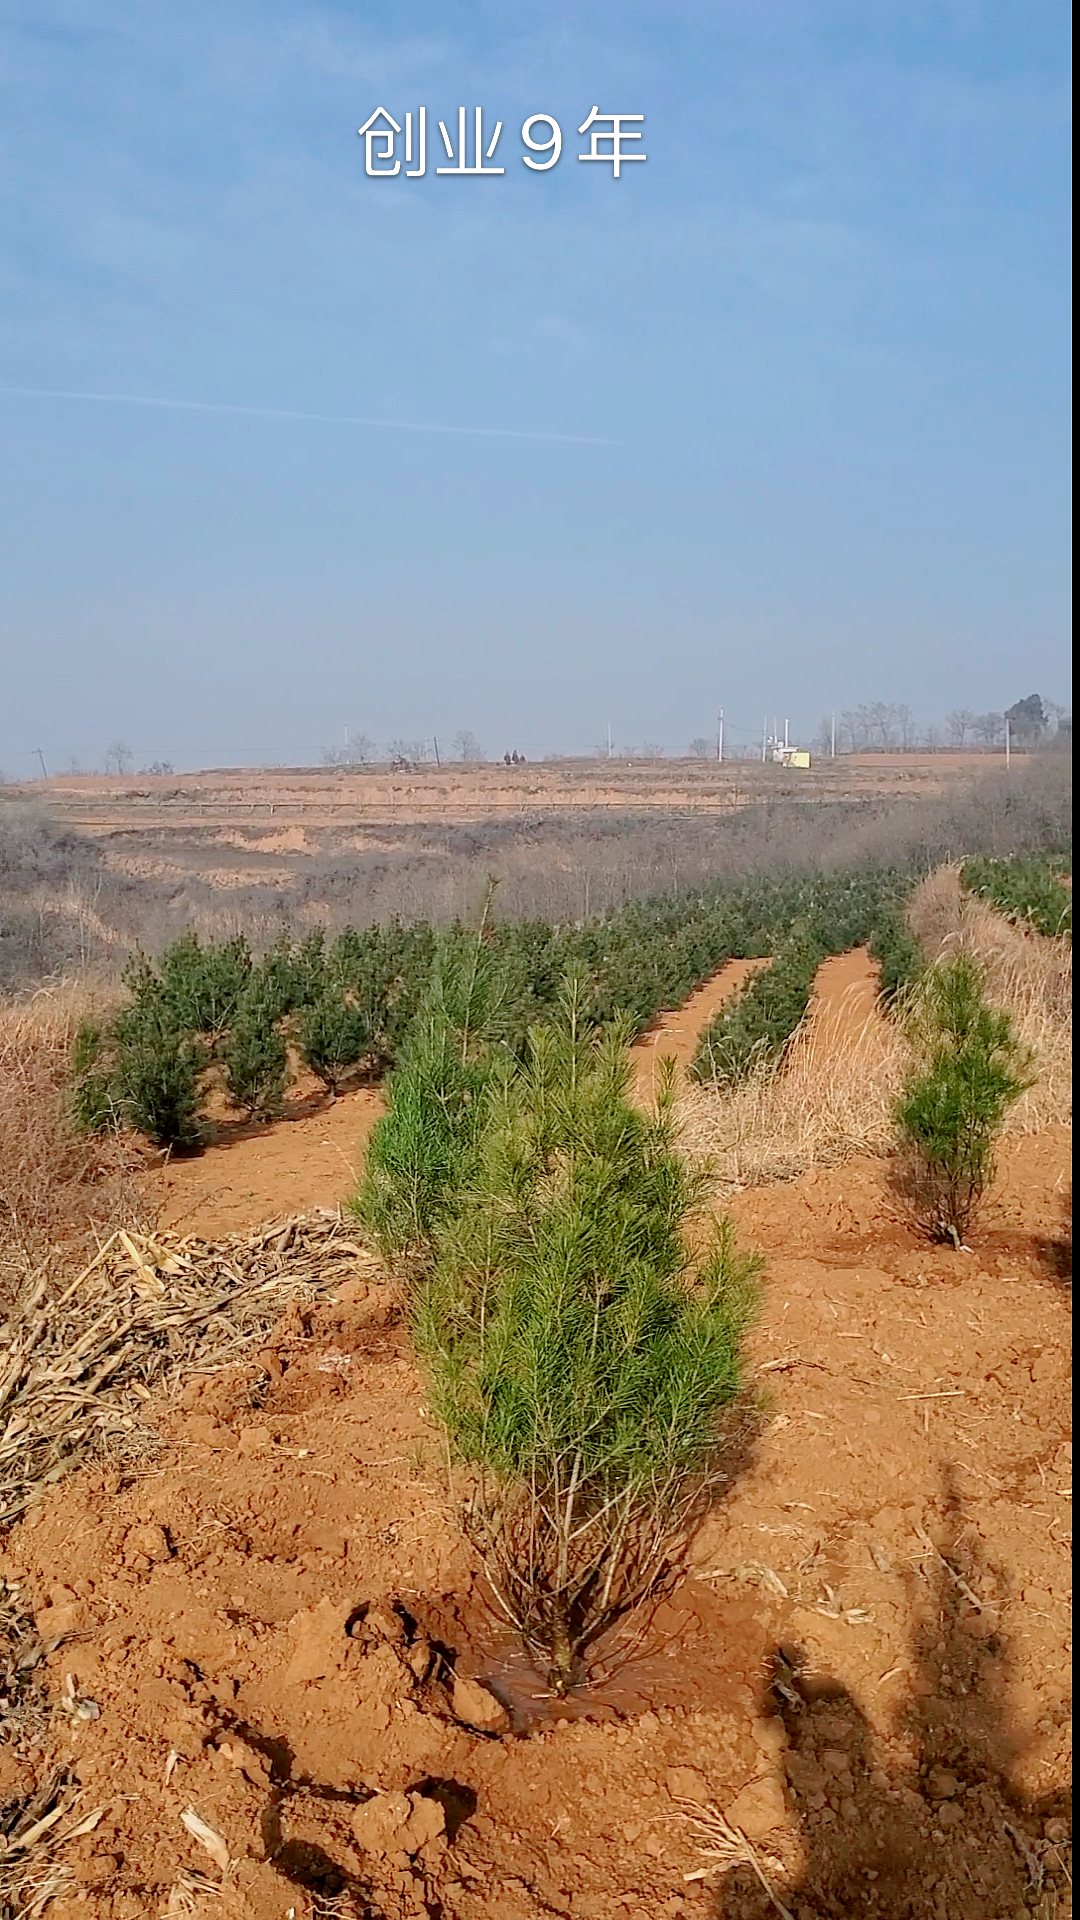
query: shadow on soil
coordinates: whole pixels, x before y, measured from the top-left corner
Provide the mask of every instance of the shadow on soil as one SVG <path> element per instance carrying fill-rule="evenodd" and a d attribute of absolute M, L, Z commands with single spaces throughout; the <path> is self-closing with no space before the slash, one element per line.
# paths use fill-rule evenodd
<path fill-rule="evenodd" d="M 783 1720 L 789 1797 L 798 1818 L 805 1867 L 794 1887 L 765 1870 L 776 1891 L 772 1897 L 747 1865 L 728 1870 L 709 1911 L 715 1920 L 775 1920 L 778 1912 L 797 1920 L 864 1914 L 874 1920 L 1012 1920 L 1031 1912 L 1043 1920 L 1064 1920 L 1069 1892 L 1069 1788 L 1040 1799 L 1024 1799 L 1010 1784 L 1009 1771 L 1025 1745 L 1008 1707 L 1009 1647 L 995 1628 L 996 1609 L 971 1604 L 979 1592 L 981 1568 L 955 1487 L 946 1483 L 946 1514 L 927 1588 L 913 1575 L 915 1678 L 893 1729 L 913 1757 L 907 1766 L 890 1766 L 874 1755 L 872 1730 L 855 1700 L 841 1684 L 808 1672 L 799 1647 L 776 1647 L 765 1710 Z M 1066 1726 L 1070 1708 L 1063 1698 L 1052 1720 Z M 767 1846 L 756 1849 L 767 1870 Z"/>
<path fill-rule="evenodd" d="M 204 1122 L 202 1137 L 190 1147 L 174 1147 L 168 1150 L 167 1158 L 178 1160 L 197 1159 L 209 1152 L 221 1152 L 246 1141 L 263 1139 L 295 1123 L 333 1112 L 340 1103 L 360 1093 L 380 1093 L 384 1078 L 379 1074 L 365 1071 L 352 1073 L 342 1079 L 333 1091 L 321 1086 L 302 1091 L 293 1090 L 278 1111 L 255 1118 L 232 1114 L 218 1114 Z"/>
<path fill-rule="evenodd" d="M 1073 1255 L 1072 1212 L 1072 1192 L 1071 1185 L 1063 1199 L 1060 1223 L 1058 1233 L 1038 1238 L 1035 1242 L 1036 1254 L 1042 1269 L 1057 1286 L 1071 1295 Z"/>

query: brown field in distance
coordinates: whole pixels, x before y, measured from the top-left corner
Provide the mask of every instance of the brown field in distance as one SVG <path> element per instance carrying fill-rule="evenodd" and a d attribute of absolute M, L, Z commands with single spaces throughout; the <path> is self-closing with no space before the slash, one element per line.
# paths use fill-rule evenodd
<path fill-rule="evenodd" d="M 321 768 L 229 768 L 169 775 L 71 775 L 33 783 L 18 791 L 45 801 L 54 817 L 89 831 L 228 823 L 272 822 L 275 836 L 293 824 L 308 827 L 439 822 L 448 824 L 513 815 L 542 815 L 577 810 L 720 812 L 774 798 L 818 801 L 938 795 L 1004 763 L 1002 754 L 865 754 L 818 760 L 808 771 L 796 772 L 756 761 L 638 760 L 564 760 L 506 768 L 503 764 L 428 766 L 407 773 Z"/>

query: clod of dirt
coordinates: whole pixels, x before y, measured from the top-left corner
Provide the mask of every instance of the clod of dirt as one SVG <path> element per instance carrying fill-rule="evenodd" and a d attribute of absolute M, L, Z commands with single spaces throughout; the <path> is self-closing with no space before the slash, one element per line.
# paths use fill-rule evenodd
<path fill-rule="evenodd" d="M 167 1560 L 171 1551 L 166 1533 L 160 1525 L 147 1524 L 131 1527 L 124 1540 L 124 1559 L 128 1564 L 135 1565 L 141 1560 L 148 1566 Z"/>
<path fill-rule="evenodd" d="M 486 1733 L 503 1733 L 510 1729 L 511 1717 L 506 1708 L 482 1685 L 463 1676 L 454 1679 L 450 1705 L 456 1719 L 476 1731 Z"/>
<path fill-rule="evenodd" d="M 698 1770 L 685 1766 L 673 1766 L 666 1771 L 665 1784 L 673 1799 L 684 1801 L 692 1801 L 702 1805 L 707 1803 L 711 1797 L 708 1783 L 705 1778 Z"/>
<path fill-rule="evenodd" d="M 777 1779 L 770 1774 L 752 1781 L 735 1796 L 728 1810 L 728 1817 L 731 1823 L 753 1839 L 763 1838 L 783 1824 L 787 1817 L 787 1807 L 783 1791 Z"/>
<path fill-rule="evenodd" d="M 407 1629 L 402 1615 L 387 1603 L 374 1603 L 366 1611 L 361 1622 L 352 1631 L 354 1638 L 373 1643 L 380 1641 L 399 1647 L 404 1646 L 407 1640 Z"/>
<path fill-rule="evenodd" d="M 286 1684 L 293 1685 L 313 1682 L 335 1674 L 343 1664 L 351 1647 L 346 1636 L 348 1609 L 336 1604 L 328 1598 L 323 1598 L 315 1607 L 298 1611 L 289 1622 L 288 1631 L 295 1644 L 295 1649 L 286 1672 Z"/>
<path fill-rule="evenodd" d="M 400 1857 L 403 1863 L 419 1854 L 445 1832 L 445 1812 L 439 1803 L 418 1793 L 393 1791 L 376 1795 L 357 1809 L 352 1820 L 352 1830 L 360 1846 L 367 1851 L 395 1862 Z"/>

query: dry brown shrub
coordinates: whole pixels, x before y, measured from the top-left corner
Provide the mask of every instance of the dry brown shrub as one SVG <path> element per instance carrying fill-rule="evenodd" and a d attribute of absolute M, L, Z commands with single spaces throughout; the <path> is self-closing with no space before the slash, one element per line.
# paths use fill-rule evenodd
<path fill-rule="evenodd" d="M 688 1089 L 679 1101 L 685 1145 L 712 1158 L 721 1191 L 795 1176 L 813 1166 L 835 1164 L 856 1153 L 883 1155 L 893 1142 L 892 1110 L 909 1058 L 900 1025 L 879 1013 L 853 1018 L 843 1002 L 808 1015 L 780 1064 L 766 1067 L 730 1093 L 705 1087 Z M 945 868 L 928 877 L 912 902 L 912 922 L 931 959 L 961 943 L 975 953 L 985 966 L 989 998 L 1012 1013 L 1019 1036 L 1034 1054 L 1036 1081 L 1009 1112 L 1005 1132 L 1028 1134 L 1071 1120 L 1072 948 L 1015 926 L 962 890 L 956 868 Z"/>
<path fill-rule="evenodd" d="M 69 1109 L 69 1053 L 74 1030 L 93 1007 L 93 994 L 80 983 L 62 982 L 21 1000 L 0 1004 L 0 1294 L 27 1265 L 52 1247 L 77 1256 L 98 1232 L 139 1219 L 134 1175 L 142 1157 L 137 1147 L 116 1137 L 90 1138 L 75 1131 Z"/>

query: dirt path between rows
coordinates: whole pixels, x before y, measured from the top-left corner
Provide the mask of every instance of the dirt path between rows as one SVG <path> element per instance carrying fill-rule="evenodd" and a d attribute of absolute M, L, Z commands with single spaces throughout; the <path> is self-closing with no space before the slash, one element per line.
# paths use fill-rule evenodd
<path fill-rule="evenodd" d="M 385 1106 L 378 1088 L 351 1090 L 328 1103 L 314 1080 L 304 1080 L 292 1089 L 284 1117 L 271 1125 L 219 1122 L 212 1143 L 201 1154 L 172 1160 L 144 1175 L 141 1193 L 157 1224 L 195 1231 L 206 1237 L 244 1232 L 271 1218 L 339 1204 L 357 1185 L 365 1139 Z M 720 969 L 677 1010 L 664 1014 L 632 1048 L 638 1097 L 651 1097 L 656 1063 L 663 1054 L 674 1055 L 682 1072 L 692 1059 L 700 1033 L 721 1004 L 765 961 L 735 959 Z"/>
<path fill-rule="evenodd" d="M 270 1219 L 339 1204 L 356 1188 L 367 1134 L 385 1107 L 378 1088 L 350 1090 L 328 1104 L 316 1081 L 307 1078 L 292 1089 L 284 1117 L 271 1125 L 219 1122 L 212 1143 L 199 1155 L 172 1160 L 144 1175 L 142 1186 L 144 1202 L 157 1224 L 197 1232 L 206 1237 L 244 1232 Z M 738 959 L 727 962 L 678 1009 L 663 1014 L 632 1047 L 637 1098 L 652 1099 L 659 1059 L 674 1056 L 681 1078 L 692 1060 L 700 1035 L 718 1009 L 766 960 Z M 826 960 L 819 972 L 810 1011 L 813 1021 L 833 1031 L 849 1023 L 859 1026 L 876 1017 L 875 969 L 865 948 Z"/>
<path fill-rule="evenodd" d="M 826 959 L 818 970 L 808 1013 L 812 1021 L 832 1032 L 860 1030 L 867 1022 L 881 1018 L 877 997 L 877 968 L 866 947 L 860 947 Z"/>
<path fill-rule="evenodd" d="M 689 997 L 682 1007 L 662 1014 L 635 1043 L 631 1050 L 635 1071 L 634 1087 L 638 1098 L 646 1101 L 655 1094 L 658 1063 L 665 1057 L 674 1058 L 680 1080 L 692 1061 L 701 1035 L 724 1002 L 731 998 L 752 974 L 770 963 L 764 959 L 735 959 L 726 963 Z"/>

